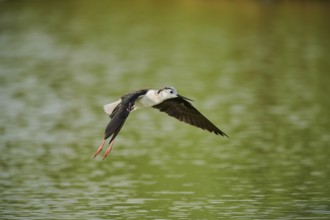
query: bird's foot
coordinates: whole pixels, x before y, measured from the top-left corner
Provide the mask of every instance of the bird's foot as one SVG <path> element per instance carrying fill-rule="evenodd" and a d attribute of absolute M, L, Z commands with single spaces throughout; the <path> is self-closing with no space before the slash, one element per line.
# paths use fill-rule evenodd
<path fill-rule="evenodd" d="M 94 160 L 95 158 L 101 151 L 104 145 L 106 140 L 104 139 L 102 142 L 102 143 L 99 147 L 95 153 L 93 157 Z"/>
<path fill-rule="evenodd" d="M 113 139 L 110 143 L 108 148 L 103 157 L 103 160 L 106 158 L 111 151 L 114 141 Z"/>

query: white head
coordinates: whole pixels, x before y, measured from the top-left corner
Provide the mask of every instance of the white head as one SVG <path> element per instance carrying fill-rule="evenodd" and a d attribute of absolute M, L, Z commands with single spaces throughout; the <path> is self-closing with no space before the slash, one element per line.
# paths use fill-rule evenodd
<path fill-rule="evenodd" d="M 175 88 L 167 86 L 163 88 L 159 90 L 158 89 L 158 93 L 159 97 L 160 97 L 164 100 L 177 97 L 177 90 L 176 92 Z"/>
<path fill-rule="evenodd" d="M 182 96 L 178 94 L 175 88 L 173 87 L 167 86 L 159 90 L 158 91 L 159 97 L 164 100 L 170 99 L 173 98 L 181 98 L 192 101 L 192 100 Z"/>

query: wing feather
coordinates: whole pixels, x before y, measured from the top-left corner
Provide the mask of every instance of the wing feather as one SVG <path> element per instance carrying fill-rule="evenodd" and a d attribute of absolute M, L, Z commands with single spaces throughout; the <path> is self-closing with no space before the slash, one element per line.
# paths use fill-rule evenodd
<path fill-rule="evenodd" d="M 130 112 L 130 110 L 124 106 L 123 107 L 120 103 L 112 113 L 111 118 L 111 119 L 107 126 L 105 130 L 104 139 L 106 139 L 112 135 L 117 135 L 121 129 L 125 122 Z M 111 138 L 114 139 L 114 138 L 115 137 Z"/>
<path fill-rule="evenodd" d="M 159 104 L 152 106 L 162 112 L 164 112 L 173 117 L 181 121 L 210 132 L 212 132 L 218 135 L 226 136 L 229 137 L 227 135 L 218 128 L 211 122 L 201 113 L 189 102 L 179 97 L 178 97 L 166 100 Z"/>
<path fill-rule="evenodd" d="M 104 136 L 104 140 L 112 136 L 110 143 L 116 137 L 121 129 L 130 113 L 133 109 L 136 99 L 140 97 L 142 95 L 146 94 L 148 90 L 146 89 L 143 89 L 136 91 L 123 96 L 118 101 L 104 106 L 105 110 L 110 116 L 109 116 L 111 119 L 107 126 L 105 130 Z"/>

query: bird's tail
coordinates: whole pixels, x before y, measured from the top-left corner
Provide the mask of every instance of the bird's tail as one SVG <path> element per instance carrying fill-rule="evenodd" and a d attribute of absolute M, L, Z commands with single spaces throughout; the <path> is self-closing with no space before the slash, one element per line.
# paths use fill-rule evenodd
<path fill-rule="evenodd" d="M 111 114 L 115 108 L 121 101 L 122 100 L 118 100 L 118 101 L 108 104 L 104 105 L 103 107 L 105 112 L 109 115 L 111 115 Z"/>

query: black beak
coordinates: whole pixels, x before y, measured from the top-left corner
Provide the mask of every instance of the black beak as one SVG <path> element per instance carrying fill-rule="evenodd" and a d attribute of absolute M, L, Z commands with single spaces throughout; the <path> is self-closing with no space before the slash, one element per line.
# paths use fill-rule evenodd
<path fill-rule="evenodd" d="M 177 95 L 178 97 L 189 101 L 193 101 L 193 100 L 186 97 L 182 96 L 178 94 Z"/>

